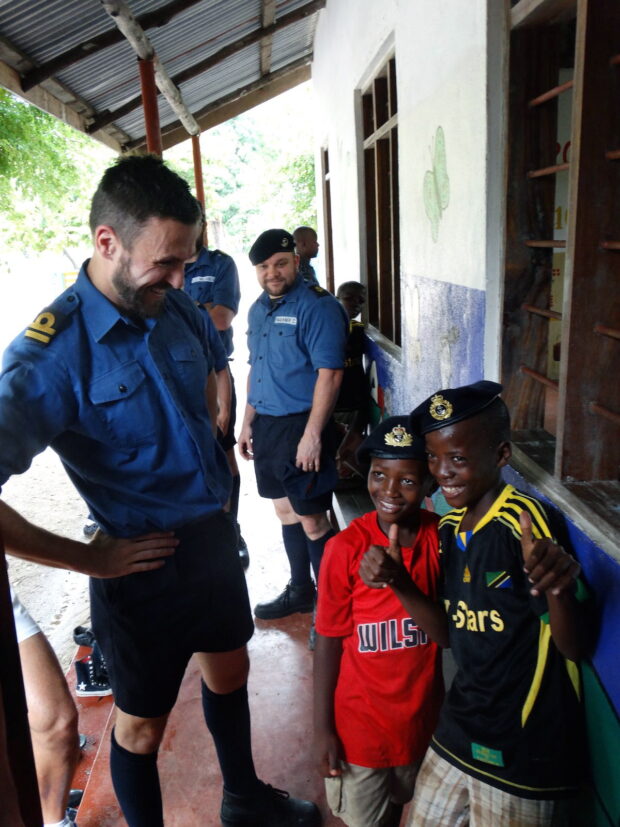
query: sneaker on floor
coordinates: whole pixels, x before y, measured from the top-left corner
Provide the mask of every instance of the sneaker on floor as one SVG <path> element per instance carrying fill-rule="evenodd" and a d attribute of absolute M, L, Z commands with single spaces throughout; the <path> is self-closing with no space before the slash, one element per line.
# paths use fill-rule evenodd
<path fill-rule="evenodd" d="M 308 649 L 313 652 L 315 650 L 317 634 L 316 631 L 316 605 L 313 611 L 308 640 Z"/>
<path fill-rule="evenodd" d="M 97 531 L 99 527 L 98 523 L 94 521 L 89 521 L 84 524 L 83 529 L 83 533 L 85 537 L 92 538 Z"/>
<path fill-rule="evenodd" d="M 77 811 L 82 799 L 84 791 L 83 789 L 70 789 L 67 801 L 67 809 L 72 809 Z"/>
<path fill-rule="evenodd" d="M 300 586 L 296 586 L 289 582 L 281 594 L 272 601 L 257 604 L 254 609 L 255 616 L 260 619 L 273 619 L 282 618 L 298 612 L 306 613 L 314 611 L 315 589 L 314 583 Z"/>
<path fill-rule="evenodd" d="M 240 825 L 244 827 L 319 827 L 322 822 L 321 814 L 317 806 L 312 802 L 291 797 L 288 792 L 274 788 L 259 781 L 260 786 L 253 796 L 240 796 L 224 791 L 220 814 L 222 823 L 225 827 Z"/>
<path fill-rule="evenodd" d="M 74 642 L 78 645 L 93 647 L 94 635 L 90 629 L 90 628 L 82 626 L 76 626 L 73 631 L 73 636 Z"/>
<path fill-rule="evenodd" d="M 243 568 L 246 569 L 248 568 L 250 561 L 248 548 L 246 543 L 243 537 L 239 534 L 238 548 L 238 552 L 241 563 Z"/>
<path fill-rule="evenodd" d="M 107 696 L 112 694 L 112 689 L 108 681 L 107 673 L 102 673 L 97 667 L 96 660 L 92 654 L 84 658 L 75 662 L 76 678 L 76 695 L 80 697 L 88 697 Z"/>

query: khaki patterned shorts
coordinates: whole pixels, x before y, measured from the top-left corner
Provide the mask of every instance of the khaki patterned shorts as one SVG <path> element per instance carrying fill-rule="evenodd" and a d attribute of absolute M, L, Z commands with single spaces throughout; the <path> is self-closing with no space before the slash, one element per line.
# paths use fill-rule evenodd
<path fill-rule="evenodd" d="M 556 802 L 547 800 L 531 800 L 512 795 L 489 785 L 466 774 L 442 758 L 433 750 L 429 748 L 420 769 L 407 827 L 507 827 L 550 827 L 557 822 L 553 817 Z"/>
<path fill-rule="evenodd" d="M 420 762 L 406 766 L 387 768 L 368 768 L 343 762 L 343 773 L 340 777 L 326 778 L 325 783 L 327 801 L 333 813 L 350 827 L 381 827 L 392 803 L 399 805 L 406 803 L 411 799 Z"/>

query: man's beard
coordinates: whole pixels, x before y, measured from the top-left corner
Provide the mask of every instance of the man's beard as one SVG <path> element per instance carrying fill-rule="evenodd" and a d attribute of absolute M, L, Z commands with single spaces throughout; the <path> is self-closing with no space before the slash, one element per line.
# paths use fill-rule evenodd
<path fill-rule="evenodd" d="M 162 311 L 164 302 L 162 297 L 160 301 L 153 301 L 147 304 L 146 297 L 152 286 L 137 288 L 132 284 L 130 276 L 131 272 L 131 258 L 124 255 L 112 277 L 112 284 L 118 297 L 118 303 L 121 308 L 128 316 L 140 319 L 144 319 L 158 316 Z"/>

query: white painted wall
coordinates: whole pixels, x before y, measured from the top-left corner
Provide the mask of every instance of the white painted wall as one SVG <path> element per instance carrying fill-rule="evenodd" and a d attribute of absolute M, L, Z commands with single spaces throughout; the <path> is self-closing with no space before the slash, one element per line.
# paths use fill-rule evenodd
<path fill-rule="evenodd" d="M 503 45 L 501 37 L 487 49 L 487 29 L 494 39 L 504 11 L 502 2 L 491 0 L 489 20 L 485 0 L 329 0 L 319 19 L 315 38 L 313 79 L 316 95 L 315 128 L 320 145 L 329 147 L 336 283 L 359 276 L 363 223 L 360 206 L 361 172 L 358 168 L 358 139 L 354 90 L 359 90 L 392 52 L 396 55 L 400 166 L 401 260 L 404 311 L 409 327 L 416 317 L 416 295 L 407 287 L 411 276 L 420 276 L 482 290 L 492 283 L 494 317 L 498 316 L 499 301 L 502 193 L 501 127 Z M 423 187 L 425 173 L 433 168 L 432 148 L 438 125 L 444 130 L 450 191 L 448 207 L 441 214 L 436 241 L 432 239 L 431 224 L 424 210 Z M 489 379 L 497 375 L 499 347 L 496 322 L 488 331 Z M 496 197 L 486 198 L 490 186 Z"/>

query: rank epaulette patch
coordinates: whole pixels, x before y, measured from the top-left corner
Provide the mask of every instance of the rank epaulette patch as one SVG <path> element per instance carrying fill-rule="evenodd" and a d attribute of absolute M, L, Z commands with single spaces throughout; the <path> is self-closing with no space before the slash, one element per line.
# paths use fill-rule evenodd
<path fill-rule="evenodd" d="M 56 335 L 66 326 L 69 317 L 69 313 L 60 311 L 59 306 L 65 302 L 61 300 L 56 303 L 49 308 L 45 309 L 29 324 L 24 333 L 24 337 L 30 341 L 44 347 L 48 346 Z M 73 303 L 69 305 L 70 310 L 75 309 L 78 303 L 75 296 L 69 295 L 65 301 Z"/>
<path fill-rule="evenodd" d="M 311 290 L 312 290 L 320 296 L 330 295 L 328 291 L 324 288 L 319 285 L 314 284 L 310 285 L 309 285 Z"/>

